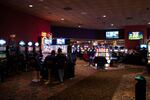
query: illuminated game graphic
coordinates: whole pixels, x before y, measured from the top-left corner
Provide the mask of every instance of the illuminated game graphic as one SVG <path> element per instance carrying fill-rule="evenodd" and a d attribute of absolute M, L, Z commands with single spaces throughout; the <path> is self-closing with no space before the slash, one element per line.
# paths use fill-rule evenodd
<path fill-rule="evenodd" d="M 6 58 L 6 41 L 2 39 L 0 39 L 0 59 Z"/>
<path fill-rule="evenodd" d="M 64 45 L 65 43 L 65 39 L 57 39 L 57 45 Z"/>
<path fill-rule="evenodd" d="M 118 39 L 119 37 L 119 31 L 107 31 L 106 34 L 106 39 Z"/>
<path fill-rule="evenodd" d="M 141 32 L 129 32 L 128 38 L 130 39 L 128 40 L 138 40 L 143 39 L 143 33 Z"/>

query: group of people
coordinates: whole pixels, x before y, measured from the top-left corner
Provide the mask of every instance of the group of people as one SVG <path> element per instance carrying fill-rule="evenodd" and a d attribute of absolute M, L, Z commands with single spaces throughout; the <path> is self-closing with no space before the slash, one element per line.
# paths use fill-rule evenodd
<path fill-rule="evenodd" d="M 35 69 L 37 78 L 39 80 L 33 79 L 32 81 L 36 82 L 40 80 L 39 75 L 43 76 L 42 77 L 42 79 L 46 80 L 45 84 L 48 84 L 54 81 L 64 82 L 64 79 L 73 78 L 75 74 L 75 68 L 76 58 L 76 54 L 74 53 L 68 53 L 67 56 L 62 53 L 62 49 L 59 48 L 57 51 L 57 55 L 55 51 L 56 50 L 52 50 L 50 54 L 47 56 L 46 57 L 42 65 L 42 67 L 38 66 L 38 62 L 37 59 L 33 59 L 33 62 L 31 59 L 32 65 Z M 32 75 L 35 76 L 35 75 L 36 74 Z M 41 71 L 41 75 L 40 73 Z"/>

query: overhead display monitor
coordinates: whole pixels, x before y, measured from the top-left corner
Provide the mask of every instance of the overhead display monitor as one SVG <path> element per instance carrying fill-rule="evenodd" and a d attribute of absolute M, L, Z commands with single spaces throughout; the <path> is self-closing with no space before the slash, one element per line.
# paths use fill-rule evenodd
<path fill-rule="evenodd" d="M 60 45 L 64 45 L 65 43 L 65 39 L 57 39 L 56 44 Z"/>
<path fill-rule="evenodd" d="M 147 46 L 146 44 L 140 44 L 140 48 L 142 49 L 145 48 L 146 50 Z"/>
<path fill-rule="evenodd" d="M 44 40 L 44 44 L 49 45 L 53 44 L 52 43 L 52 39 L 46 38 Z"/>
<path fill-rule="evenodd" d="M 128 37 L 129 40 L 138 40 L 143 39 L 143 32 L 142 32 L 136 31 L 138 32 L 129 32 Z"/>
<path fill-rule="evenodd" d="M 106 31 L 106 39 L 118 39 L 119 37 L 119 31 Z"/>

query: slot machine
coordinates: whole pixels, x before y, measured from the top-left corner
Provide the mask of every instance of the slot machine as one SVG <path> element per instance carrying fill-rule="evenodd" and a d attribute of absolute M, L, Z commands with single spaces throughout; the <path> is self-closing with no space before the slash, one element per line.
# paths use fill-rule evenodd
<path fill-rule="evenodd" d="M 150 39 L 147 43 L 147 46 L 148 50 L 147 48 L 148 52 L 147 54 L 148 64 L 150 64 Z"/>
<path fill-rule="evenodd" d="M 7 48 L 6 41 L 4 39 L 0 39 L 0 82 L 4 82 L 5 78 L 5 73 L 9 72 L 7 70 Z"/>
<path fill-rule="evenodd" d="M 26 49 L 26 43 L 24 41 L 20 41 L 19 44 L 19 51 L 20 53 L 24 53 L 25 55 Z"/>
<path fill-rule="evenodd" d="M 56 41 L 56 46 L 55 50 L 57 51 L 59 47 L 60 48 L 62 49 L 62 53 L 67 54 L 68 52 L 68 44 L 66 39 L 62 38 L 57 38 Z"/>
<path fill-rule="evenodd" d="M 29 41 L 31 42 L 28 42 L 27 49 L 28 55 L 32 54 L 31 55 L 34 53 L 33 52 L 33 42 Z"/>
<path fill-rule="evenodd" d="M 39 54 L 40 52 L 40 46 L 38 42 L 35 42 L 34 47 L 34 52 Z"/>
<path fill-rule="evenodd" d="M 7 52 L 6 45 L 6 41 L 4 39 L 0 39 L 0 61 L 7 58 Z"/>

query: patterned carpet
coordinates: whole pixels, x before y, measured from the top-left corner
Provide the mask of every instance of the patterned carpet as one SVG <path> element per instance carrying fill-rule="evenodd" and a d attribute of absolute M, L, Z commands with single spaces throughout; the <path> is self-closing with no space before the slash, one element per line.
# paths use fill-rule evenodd
<path fill-rule="evenodd" d="M 87 63 L 81 60 L 77 60 L 76 71 L 76 77 L 71 80 L 66 80 L 63 84 L 55 83 L 48 85 L 46 85 L 42 82 L 37 83 L 33 83 L 31 82 L 32 78 L 32 72 L 25 72 L 19 75 L 13 76 L 8 78 L 4 83 L 0 84 L 0 100 L 111 100 L 116 90 L 119 85 L 123 75 L 128 74 L 140 72 L 144 71 L 142 70 L 144 69 L 135 68 L 131 68 L 134 70 L 129 69 L 125 69 L 113 70 L 114 71 L 108 70 L 110 71 L 104 70 L 96 70 L 90 67 L 89 67 Z M 131 99 L 127 99 L 125 100 L 129 100 Z"/>
<path fill-rule="evenodd" d="M 87 66 L 88 64 L 85 62 L 81 60 L 77 60 L 76 68 L 75 73 L 75 78 L 74 78 L 71 80 L 65 80 L 65 82 L 63 84 L 55 83 L 47 85 L 44 84 L 44 82 L 35 83 L 31 82 L 32 78 L 32 72 L 26 72 L 22 73 L 19 75 L 13 76 L 8 78 L 4 83 L 0 84 L 0 100 L 44 100 L 51 96 L 56 94 L 62 91 L 67 88 L 72 86 L 72 85 L 77 83 L 78 81 L 82 80 L 87 77 L 96 72 L 98 70 L 94 70 L 94 69 Z"/>

